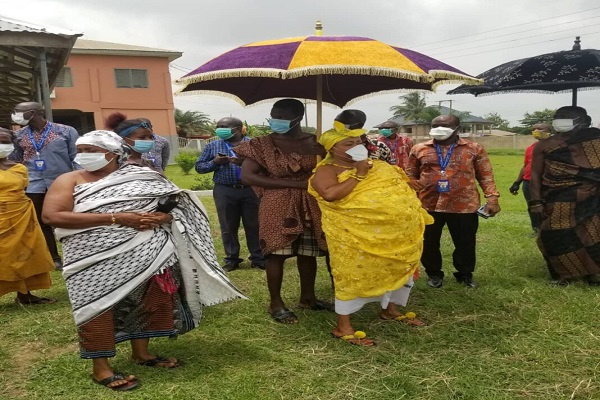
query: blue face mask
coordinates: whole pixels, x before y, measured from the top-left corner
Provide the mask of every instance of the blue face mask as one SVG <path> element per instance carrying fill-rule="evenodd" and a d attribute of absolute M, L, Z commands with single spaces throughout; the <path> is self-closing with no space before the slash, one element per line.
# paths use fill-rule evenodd
<path fill-rule="evenodd" d="M 379 133 L 385 137 L 388 137 L 392 135 L 393 134 L 393 130 L 389 128 L 381 128 L 380 130 L 379 128 Z"/>
<path fill-rule="evenodd" d="M 268 122 L 271 130 L 276 133 L 283 134 L 287 133 L 292 127 L 290 126 L 291 122 L 290 120 L 273 119 L 269 119 Z"/>
<path fill-rule="evenodd" d="M 134 144 L 132 147 L 133 150 L 139 153 L 146 153 L 152 150 L 155 144 L 153 140 L 134 140 Z"/>
<path fill-rule="evenodd" d="M 215 132 L 217 137 L 218 137 L 223 140 L 225 140 L 229 139 L 234 136 L 234 133 L 232 128 L 216 128 Z"/>

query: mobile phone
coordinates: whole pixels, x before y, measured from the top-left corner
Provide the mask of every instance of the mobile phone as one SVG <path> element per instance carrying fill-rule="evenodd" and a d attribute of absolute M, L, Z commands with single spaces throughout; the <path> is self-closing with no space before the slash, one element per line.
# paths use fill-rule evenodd
<path fill-rule="evenodd" d="M 226 157 L 226 154 L 222 153 L 218 152 L 220 153 L 217 153 L 219 157 Z"/>
<path fill-rule="evenodd" d="M 486 204 L 483 204 L 482 206 L 478 208 L 477 213 L 479 216 L 486 219 L 492 217 L 492 215 L 486 212 L 485 209 Z"/>

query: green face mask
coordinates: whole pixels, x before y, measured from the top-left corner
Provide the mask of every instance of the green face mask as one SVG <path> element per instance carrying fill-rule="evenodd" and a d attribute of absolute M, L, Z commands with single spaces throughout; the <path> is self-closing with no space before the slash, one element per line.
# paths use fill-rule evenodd
<path fill-rule="evenodd" d="M 390 128 L 381 128 L 380 130 L 379 128 L 379 133 L 385 137 L 389 137 L 390 136 L 394 133 L 392 129 Z"/>

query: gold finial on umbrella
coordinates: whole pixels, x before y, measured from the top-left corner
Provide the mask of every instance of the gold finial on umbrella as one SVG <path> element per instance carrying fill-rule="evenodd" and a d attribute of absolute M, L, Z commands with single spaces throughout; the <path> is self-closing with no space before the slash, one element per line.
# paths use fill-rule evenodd
<path fill-rule="evenodd" d="M 315 32 L 315 36 L 322 36 L 323 33 L 322 28 L 323 30 L 322 22 L 319 20 L 316 21 Z"/>

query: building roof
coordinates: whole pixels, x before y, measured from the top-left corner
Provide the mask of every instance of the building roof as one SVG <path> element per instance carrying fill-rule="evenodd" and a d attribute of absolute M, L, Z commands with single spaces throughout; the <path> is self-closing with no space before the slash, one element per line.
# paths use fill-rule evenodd
<path fill-rule="evenodd" d="M 74 36 L 80 36 L 83 34 L 80 33 L 60 28 L 47 26 L 43 26 L 28 22 L 18 20 L 0 15 L 0 32 L 23 32 L 38 33 L 58 35 L 67 37 Z"/>
<path fill-rule="evenodd" d="M 163 49 L 153 48 L 134 45 L 108 42 L 84 39 L 79 38 L 73 47 L 72 54 L 118 55 L 148 57 L 163 57 L 168 58 L 170 62 L 182 56 L 182 52 Z"/>
<path fill-rule="evenodd" d="M 28 101 L 35 101 L 40 98 L 39 89 L 39 83 L 43 81 L 40 67 L 43 63 L 44 57 L 47 68 L 49 91 L 53 87 L 58 74 L 66 62 L 76 38 L 83 34 L 64 29 L 43 26 L 6 17 L 0 15 L 0 126 L 8 127 L 10 123 L 10 112 L 16 104 Z"/>
<path fill-rule="evenodd" d="M 477 123 L 480 124 L 492 124 L 494 122 L 481 117 L 469 114 L 467 117 L 461 118 L 461 124 Z M 412 121 L 406 121 L 403 117 L 399 116 L 399 117 L 390 118 L 390 122 L 391 121 L 395 122 L 402 126 L 421 125 L 430 125 L 427 123 Z M 447 115 L 454 111 L 460 113 L 464 113 L 461 111 L 456 109 L 452 110 L 449 108 L 444 106 L 440 106 L 439 108 L 441 115 Z M 437 107 L 436 105 L 431 107 Z"/>

